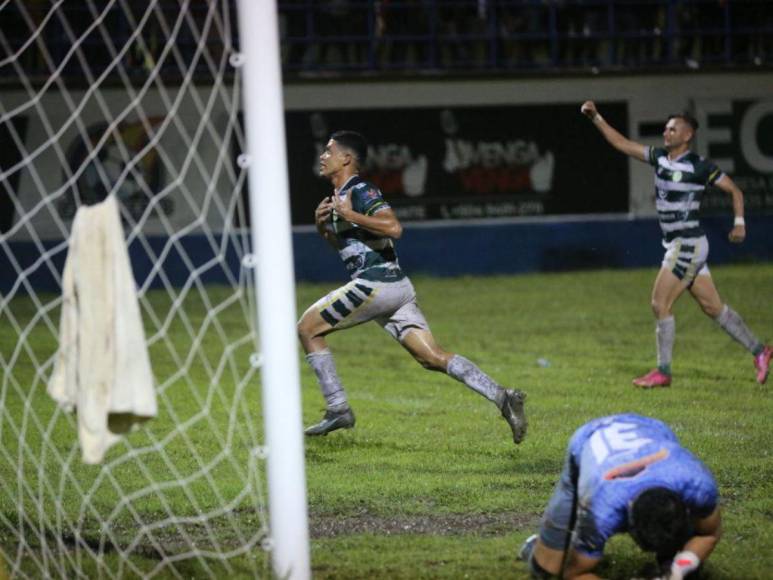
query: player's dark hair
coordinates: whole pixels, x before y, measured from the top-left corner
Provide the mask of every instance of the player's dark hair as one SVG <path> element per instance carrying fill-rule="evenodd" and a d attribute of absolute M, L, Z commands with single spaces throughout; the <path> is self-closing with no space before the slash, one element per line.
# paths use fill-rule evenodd
<path fill-rule="evenodd" d="M 668 116 L 667 121 L 675 118 L 680 119 L 689 125 L 692 129 L 694 133 L 698 131 L 699 125 L 697 120 L 693 115 L 686 111 L 682 111 L 684 112 L 675 113 Z"/>
<path fill-rule="evenodd" d="M 634 501 L 629 510 L 629 532 L 639 547 L 646 551 L 655 552 L 660 555 L 674 554 L 680 550 L 691 536 L 691 527 L 689 509 L 676 493 L 666 488 L 656 487 L 642 492 Z"/>
<path fill-rule="evenodd" d="M 368 148 L 365 138 L 358 132 L 347 130 L 340 130 L 333 133 L 330 138 L 338 143 L 340 146 L 350 150 L 354 155 L 360 167 L 364 166 L 367 159 Z"/>

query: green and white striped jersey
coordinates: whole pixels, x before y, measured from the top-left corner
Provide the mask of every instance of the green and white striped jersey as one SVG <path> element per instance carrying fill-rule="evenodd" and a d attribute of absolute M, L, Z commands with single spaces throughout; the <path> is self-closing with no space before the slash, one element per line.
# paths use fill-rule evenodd
<path fill-rule="evenodd" d="M 352 278 L 359 278 L 372 281 L 391 282 L 403 279 L 405 275 L 399 266 L 392 238 L 380 236 L 342 219 L 333 211 L 329 228 L 336 236 L 339 254 Z M 383 197 L 378 188 L 362 179 L 358 175 L 354 175 L 343 185 L 337 195 L 341 197 L 351 196 L 353 210 L 364 215 L 371 216 L 384 209 L 391 207 Z"/>
<path fill-rule="evenodd" d="M 656 207 L 664 241 L 669 242 L 676 238 L 690 238 L 702 236 L 704 232 L 700 225 L 699 218 L 700 203 L 706 187 L 713 184 L 725 174 L 712 162 L 690 151 L 673 160 L 669 159 L 667 150 L 663 148 L 647 147 L 647 161 L 655 167 L 655 181 Z"/>

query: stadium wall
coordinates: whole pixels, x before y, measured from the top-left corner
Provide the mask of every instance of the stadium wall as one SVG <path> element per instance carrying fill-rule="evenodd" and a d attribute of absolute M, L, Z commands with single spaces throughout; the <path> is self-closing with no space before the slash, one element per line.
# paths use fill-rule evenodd
<path fill-rule="evenodd" d="M 688 109 L 695 115 L 701 126 L 694 148 L 698 153 L 715 161 L 745 189 L 749 207 L 773 208 L 773 72 L 680 73 L 654 75 L 650 74 L 542 77 L 503 79 L 476 79 L 376 80 L 360 82 L 297 82 L 286 87 L 285 104 L 288 112 L 300 111 L 329 112 L 354 109 L 384 111 L 423 109 L 435 107 L 476 107 L 529 106 L 550 104 L 575 106 L 578 118 L 580 104 L 588 99 L 598 101 L 604 113 L 604 103 L 626 102 L 628 120 L 616 127 L 632 139 L 647 145 L 658 146 L 662 144 L 662 130 L 667 114 Z M 629 182 L 620 186 L 628 190 L 629 212 L 636 216 L 654 216 L 652 174 L 648 165 L 628 160 Z M 562 126 L 546 125 L 546 131 L 559 132 L 567 147 L 578 148 L 594 147 L 601 138 L 586 124 L 576 124 L 565 121 Z M 509 129 L 514 137 L 519 135 L 519 127 L 512 123 Z M 609 151 L 609 158 L 599 159 L 607 164 L 617 153 Z M 406 134 L 414 130 L 412 123 L 405 123 Z"/>
<path fill-rule="evenodd" d="M 566 271 L 583 269 L 658 268 L 664 254 L 657 220 L 650 218 L 638 219 L 610 216 L 600 216 L 592 220 L 567 218 L 557 221 L 498 221 L 432 224 L 407 224 L 397 246 L 400 263 L 409 275 L 422 274 L 439 276 L 487 275 Z M 731 244 L 726 237 L 732 226 L 732 218 L 709 218 L 702 221 L 710 243 L 710 264 L 750 263 L 773 260 L 773 215 L 747 219 L 749 236 L 743 244 Z M 321 240 L 316 232 L 302 231 L 294 234 L 296 276 L 300 279 L 311 281 L 342 281 L 348 276 L 336 254 Z"/>
<path fill-rule="evenodd" d="M 311 111 L 340 112 L 354 109 L 375 114 L 387 110 L 477 106 L 477 112 L 506 105 L 529 107 L 554 103 L 578 108 L 583 99 L 626 103 L 628 135 L 647 144 L 658 145 L 665 112 L 688 108 L 696 112 L 702 124 L 697 150 L 718 162 L 745 189 L 750 238 L 738 247 L 725 241 L 732 213 L 728 196 L 714 204 L 706 203 L 709 215 L 704 219 L 712 245 L 711 264 L 773 259 L 773 105 L 771 73 L 747 74 L 730 73 L 623 77 L 542 78 L 509 80 L 481 79 L 296 83 L 286 86 L 285 99 L 288 115 Z M 606 215 L 574 214 L 523 217 L 421 221 L 404 220 L 405 230 L 397 248 L 403 265 L 410 274 L 455 275 L 497 274 L 591 268 L 657 267 L 662 254 L 652 200 L 652 170 L 644 164 L 630 161 L 628 176 L 618 187 L 629 194 L 629 210 Z M 72 215 L 57 206 L 56 211 L 39 211 L 29 220 L 22 212 L 0 228 L 6 244 L 0 256 L 0 292 L 7 294 L 14 288 L 58 291 L 64 256 L 62 240 L 69 230 Z M 180 240 L 179 248 L 197 265 L 213 257 L 195 224 L 211 221 L 198 210 L 197 192 L 218 191 L 217 185 L 183 175 L 179 184 L 166 184 L 162 175 L 150 173 L 144 178 L 157 180 L 160 190 L 170 194 L 169 219 L 192 233 Z M 312 281 L 341 281 L 346 275 L 334 252 L 319 240 L 312 226 L 296 226 L 294 233 L 295 267 L 298 279 Z M 64 182 L 60 158 L 43 150 L 33 162 L 51 196 L 74 186 Z M 178 250 L 168 254 L 162 267 L 172 284 L 184 284 L 188 271 Z M 142 284 L 158 269 L 136 243 L 131 248 L 136 276 Z M 575 149 L 600 136 L 585 122 L 582 135 L 560 134 L 560 140 Z M 38 190 L 21 208 L 41 208 L 43 200 Z M 165 240 L 150 229 L 144 232 L 155 248 L 162 248 Z M 41 131 L 31 116 L 25 135 L 34 140 Z M 228 269 L 238 268 L 237 253 L 230 247 L 227 256 Z M 5 184 L 23 190 L 30 175 L 23 173 L 17 183 Z M 621 157 L 604 144 L 595 150 L 613 157 Z M 223 153 L 213 148 L 199 152 L 203 159 Z M 67 111 L 47 103 L 46 109 L 53 116 Z M 313 159 L 294 160 L 310 172 Z M 148 95 L 148 107 L 161 107 L 156 96 Z M 11 92 L 3 96 L 9 103 L 24 98 Z M 54 249 L 51 263 L 41 259 L 43 252 Z M 214 123 L 222 123 L 223 111 L 213 111 Z M 77 158 L 80 149 L 70 146 L 68 153 Z M 219 282 L 218 272 L 211 273 L 208 281 Z M 34 229 L 40 239 L 30 239 L 28 233 Z M 178 189 L 186 191 L 185 197 L 175 198 Z M 27 142 L 27 151 L 35 150 L 35 143 Z M 185 106 L 179 122 L 186 124 Z M 148 284 L 155 286 L 161 282 L 152 278 Z M 561 132 L 561 123 L 549 130 Z M 137 137 L 138 148 L 145 141 Z M 165 147 L 174 151 L 174 142 Z"/>
<path fill-rule="evenodd" d="M 593 219 L 529 220 L 494 220 L 441 223 L 407 224 L 397 246 L 400 263 L 409 275 L 453 276 L 515 274 L 533 272 L 553 272 L 587 269 L 658 268 L 663 255 L 657 221 L 651 218 L 633 219 L 620 216 L 598 216 Z M 743 244 L 732 244 L 726 239 L 733 220 L 726 216 L 702 220 L 710 242 L 710 265 L 773 261 L 773 216 L 750 217 L 747 221 L 749 236 Z M 171 284 L 183 285 L 191 272 L 186 260 L 195 267 L 215 259 L 212 243 L 202 235 L 191 235 L 180 239 L 174 250 L 165 255 L 164 263 L 160 265 L 149 259 L 147 250 L 135 241 L 129 248 L 135 275 L 139 285 L 162 287 L 161 271 Z M 27 289 L 56 292 L 60 290 L 60 276 L 64 263 L 64 252 L 54 253 L 53 263 L 41 267 L 40 254 L 62 243 L 49 241 L 40 246 L 32 242 L 15 242 L 15 259 L 25 274 L 21 277 L 7 276 L 0 277 L 0 294 L 8 294 L 12 288 L 23 292 Z M 295 228 L 293 239 L 296 278 L 301 281 L 339 283 L 347 279 L 347 274 L 338 256 L 310 227 Z M 233 246 L 225 243 L 224 268 L 234 274 L 240 270 L 239 254 Z M 223 268 L 208 268 L 201 279 L 206 283 L 225 283 L 226 274 Z M 162 237 L 149 237 L 148 243 L 156 255 L 160 254 L 167 240 Z M 0 255 L 0 272 L 13 271 L 7 255 Z"/>

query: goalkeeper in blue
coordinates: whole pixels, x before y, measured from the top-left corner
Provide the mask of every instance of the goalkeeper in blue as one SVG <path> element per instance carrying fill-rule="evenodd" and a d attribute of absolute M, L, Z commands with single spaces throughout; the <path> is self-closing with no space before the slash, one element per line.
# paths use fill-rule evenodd
<path fill-rule="evenodd" d="M 320 174 L 332 183 L 334 190 L 331 196 L 322 200 L 315 212 L 315 222 L 319 233 L 339 254 L 351 276 L 351 281 L 311 305 L 303 314 L 298 324 L 299 337 L 309 363 L 315 373 L 326 402 L 326 413 L 320 422 L 305 430 L 307 436 L 325 435 L 335 430 L 354 427 L 355 419 L 325 337 L 330 333 L 374 320 L 396 340 L 425 368 L 447 374 L 495 404 L 511 429 L 514 443 L 521 443 L 527 427 L 524 411 L 525 394 L 519 390 L 503 388 L 471 361 L 460 355 L 448 352 L 438 345 L 418 304 L 412 283 L 399 266 L 393 240 L 401 236 L 402 226 L 388 203 L 377 188 L 360 177 L 359 172 L 367 157 L 367 145 L 361 134 L 351 131 L 338 131 L 332 135 L 320 157 Z"/>
<path fill-rule="evenodd" d="M 598 579 L 593 571 L 601 560 L 606 542 L 615 534 L 628 532 L 642 550 L 655 553 L 663 579 L 681 580 L 697 570 L 715 548 L 720 536 L 720 515 L 717 485 L 708 468 L 681 445 L 669 426 L 658 420 L 634 414 L 620 414 L 593 420 L 578 429 L 570 440 L 563 470 L 543 516 L 539 533 L 526 540 L 519 555 L 528 565 L 533 578 Z"/>

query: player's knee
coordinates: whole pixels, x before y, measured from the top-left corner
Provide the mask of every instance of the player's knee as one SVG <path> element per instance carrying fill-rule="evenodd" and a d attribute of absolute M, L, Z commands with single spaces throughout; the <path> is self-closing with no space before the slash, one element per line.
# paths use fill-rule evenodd
<path fill-rule="evenodd" d="M 315 329 L 313 324 L 309 322 L 307 318 L 303 316 L 298 322 L 296 328 L 298 336 L 301 341 L 309 340 L 313 338 L 316 334 Z"/>
<path fill-rule="evenodd" d="M 417 362 L 425 369 L 428 370 L 433 370 L 433 367 L 431 363 L 425 359 L 421 358 L 416 358 Z"/>
<path fill-rule="evenodd" d="M 307 330 L 304 324 L 304 320 L 302 319 L 297 322 L 296 327 L 296 331 L 298 336 L 301 340 L 305 338 L 307 334 Z"/>
<path fill-rule="evenodd" d="M 443 351 L 439 350 L 433 350 L 420 353 L 414 353 L 415 360 L 425 369 L 435 371 L 445 371 L 447 366 L 447 361 Z"/>
<path fill-rule="evenodd" d="M 653 299 L 651 302 L 651 308 L 654 315 L 659 319 L 668 316 L 669 312 L 668 306 L 663 300 L 657 299 Z"/>
<path fill-rule="evenodd" d="M 533 554 L 532 554 L 528 561 L 528 565 L 531 578 L 538 580 L 549 580 L 552 578 L 556 578 L 557 576 L 551 573 L 540 565 L 537 561 Z"/>
<path fill-rule="evenodd" d="M 723 304 L 719 302 L 700 302 L 700 305 L 704 313 L 710 317 L 715 319 L 719 317 L 723 310 Z"/>
<path fill-rule="evenodd" d="M 413 357 L 424 369 L 431 370 L 440 370 L 437 365 L 437 362 L 430 356 L 425 356 L 417 355 Z"/>

